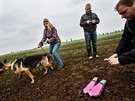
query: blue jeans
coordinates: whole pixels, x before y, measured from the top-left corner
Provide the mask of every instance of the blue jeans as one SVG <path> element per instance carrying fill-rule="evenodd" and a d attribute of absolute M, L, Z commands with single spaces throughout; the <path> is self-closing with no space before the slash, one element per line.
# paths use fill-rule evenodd
<path fill-rule="evenodd" d="M 97 54 L 97 35 L 96 31 L 94 32 L 84 32 L 85 39 L 87 52 L 88 57 L 93 55 L 94 56 L 98 55 Z M 92 55 L 91 43 L 92 41 L 93 53 Z"/>
<path fill-rule="evenodd" d="M 57 43 L 52 45 L 51 43 L 49 49 L 48 48 L 48 53 L 49 53 L 53 55 L 55 60 L 58 66 L 59 65 L 63 65 L 63 63 L 58 53 L 58 51 L 60 47 L 60 44 L 62 43 Z"/>

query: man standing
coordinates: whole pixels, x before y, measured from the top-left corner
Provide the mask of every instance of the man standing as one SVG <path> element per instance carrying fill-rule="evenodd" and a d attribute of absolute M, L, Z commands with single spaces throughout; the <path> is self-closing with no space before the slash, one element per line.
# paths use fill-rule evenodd
<path fill-rule="evenodd" d="M 97 15 L 91 11 L 91 5 L 88 3 L 87 5 L 86 3 L 85 10 L 86 13 L 81 16 L 80 24 L 81 28 L 82 26 L 84 30 L 84 35 L 86 44 L 87 54 L 90 60 L 91 58 L 92 60 L 93 56 L 95 57 L 99 57 L 97 54 L 97 33 L 96 31 L 97 25 L 100 21 Z M 91 43 L 92 41 L 93 53 L 91 47 Z"/>
<path fill-rule="evenodd" d="M 120 41 L 118 44 L 118 45 L 115 51 L 115 54 L 114 54 L 107 59 L 110 64 L 114 65 L 119 64 L 123 65 L 133 63 L 135 63 L 135 5 L 134 7 L 135 0 L 120 0 L 117 4 L 115 8 L 121 16 L 121 17 L 126 19 L 128 21 L 126 21 L 124 29 L 121 40 Z"/>

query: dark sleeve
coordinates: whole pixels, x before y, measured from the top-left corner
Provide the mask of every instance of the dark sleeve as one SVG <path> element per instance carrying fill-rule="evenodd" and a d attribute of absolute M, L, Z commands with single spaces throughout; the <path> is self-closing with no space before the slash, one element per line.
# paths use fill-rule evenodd
<path fill-rule="evenodd" d="M 46 32 L 44 28 L 43 36 L 40 42 L 39 43 L 40 45 L 44 45 L 43 44 L 46 40 L 47 39 L 46 34 Z"/>
<path fill-rule="evenodd" d="M 135 49 L 133 49 L 130 51 L 122 54 L 118 59 L 121 65 L 130 64 L 131 63 L 135 63 Z"/>
<path fill-rule="evenodd" d="M 127 64 L 135 62 L 135 49 L 132 49 L 131 51 L 131 47 L 133 44 L 132 39 L 133 41 L 133 35 L 128 29 L 126 26 L 126 24 L 124 30 L 124 31 L 122 35 L 122 37 L 116 49 L 115 53 L 119 54 L 118 55 L 118 57 L 120 64 L 124 65 Z"/>
<path fill-rule="evenodd" d="M 100 20 L 96 14 L 95 15 L 95 22 L 96 20 L 95 24 L 97 24 L 101 21 Z"/>
<path fill-rule="evenodd" d="M 51 33 L 52 34 L 51 38 L 46 42 L 51 43 L 57 41 L 58 37 L 57 31 L 55 27 L 53 27 Z"/>
<path fill-rule="evenodd" d="M 80 26 L 83 27 L 87 26 L 87 24 L 85 20 L 83 19 L 83 15 L 80 20 Z"/>
<path fill-rule="evenodd" d="M 121 38 L 115 51 L 116 54 L 117 52 L 118 56 L 122 55 L 122 53 L 129 51 L 130 48 L 131 50 L 132 40 L 133 36 L 131 32 L 127 29 L 127 28 L 125 24 L 123 35 L 122 33 L 122 38 Z"/>

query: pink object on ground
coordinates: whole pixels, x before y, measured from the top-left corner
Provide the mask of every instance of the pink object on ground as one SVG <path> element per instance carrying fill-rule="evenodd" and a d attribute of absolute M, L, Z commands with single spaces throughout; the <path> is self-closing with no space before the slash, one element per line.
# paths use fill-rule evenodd
<path fill-rule="evenodd" d="M 106 80 L 102 80 L 97 84 L 89 91 L 89 95 L 95 97 L 96 97 L 100 96 L 105 86 L 106 82 Z"/>
<path fill-rule="evenodd" d="M 96 77 L 94 77 L 92 81 L 90 81 L 88 85 L 83 89 L 83 91 L 85 94 L 89 92 L 94 86 L 96 83 L 98 78 Z"/>

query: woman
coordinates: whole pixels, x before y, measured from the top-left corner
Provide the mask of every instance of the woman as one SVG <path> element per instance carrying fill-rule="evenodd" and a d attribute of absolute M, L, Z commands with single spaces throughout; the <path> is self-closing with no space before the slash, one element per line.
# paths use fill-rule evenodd
<path fill-rule="evenodd" d="M 43 46 L 43 44 L 50 44 L 50 46 L 48 50 L 48 54 L 49 53 L 53 55 L 56 62 L 58 66 L 58 67 L 62 68 L 64 66 L 62 61 L 58 53 L 59 47 L 60 49 L 61 41 L 57 33 L 57 31 L 55 27 L 51 24 L 49 20 L 45 18 L 43 21 L 43 24 L 45 28 L 44 31 L 42 40 L 39 42 L 38 47 L 38 48 Z"/>

